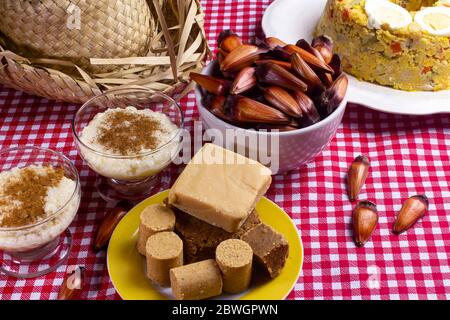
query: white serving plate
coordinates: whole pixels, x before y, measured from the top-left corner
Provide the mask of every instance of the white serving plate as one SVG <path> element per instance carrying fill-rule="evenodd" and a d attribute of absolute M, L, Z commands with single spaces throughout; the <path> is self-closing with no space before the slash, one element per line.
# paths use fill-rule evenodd
<path fill-rule="evenodd" d="M 349 75 L 350 81 L 349 91 L 347 95 L 349 102 L 360 104 L 376 110 L 390 113 L 403 114 L 420 115 L 440 113 L 450 113 L 450 90 L 434 92 L 410 92 L 398 90 L 374 84 L 359 80 Z M 266 10 L 262 22 L 262 27 L 266 36 L 273 36 L 289 43 L 296 43 L 299 39 L 303 38 L 310 41 L 314 30 L 323 11 L 327 0 L 275 0 Z"/>

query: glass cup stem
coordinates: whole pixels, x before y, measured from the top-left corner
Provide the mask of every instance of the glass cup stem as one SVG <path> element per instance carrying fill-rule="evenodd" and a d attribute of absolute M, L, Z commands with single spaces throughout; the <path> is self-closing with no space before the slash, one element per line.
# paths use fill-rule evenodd
<path fill-rule="evenodd" d="M 96 183 L 97 190 L 102 198 L 106 201 L 117 201 L 121 199 L 134 200 L 141 200 L 146 198 L 153 194 L 154 190 L 157 186 L 160 179 L 158 174 L 148 178 L 140 180 L 132 181 L 126 181 L 114 179 L 106 178 L 98 175 Z"/>
<path fill-rule="evenodd" d="M 23 278 L 32 278 L 41 276 L 53 271 L 66 262 L 71 250 L 72 242 L 72 237 L 68 228 L 65 232 L 44 246 L 29 251 L 21 252 L 10 252 L 0 251 L 0 272 L 12 277 Z"/>
<path fill-rule="evenodd" d="M 13 260 L 20 262 L 33 262 L 41 259 L 48 255 L 51 255 L 56 249 L 60 241 L 59 237 L 55 238 L 55 239 L 41 247 L 33 249 L 28 251 L 20 252 L 15 252 L 9 253 L 9 254 Z"/>

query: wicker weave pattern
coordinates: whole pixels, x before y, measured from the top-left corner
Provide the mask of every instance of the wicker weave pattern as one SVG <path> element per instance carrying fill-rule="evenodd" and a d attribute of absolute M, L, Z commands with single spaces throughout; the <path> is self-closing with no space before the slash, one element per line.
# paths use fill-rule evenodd
<path fill-rule="evenodd" d="M 204 17 L 198 0 L 99 0 L 95 1 L 71 0 L 81 6 L 91 3 L 91 8 L 81 12 L 82 26 L 87 23 L 88 32 L 82 37 L 83 45 L 72 46 L 68 44 L 75 39 L 62 32 L 56 32 L 57 28 L 49 26 L 45 31 L 19 25 L 46 11 L 45 18 L 39 17 L 51 25 L 55 23 L 61 25 L 61 16 L 48 14 L 50 6 L 53 11 L 66 16 L 65 0 L 0 0 L 0 28 L 5 34 L 12 31 L 14 22 L 21 31 L 16 30 L 14 43 L 26 42 L 33 38 L 33 46 L 44 48 L 54 53 L 61 49 L 66 51 L 61 58 L 55 60 L 56 54 L 51 55 L 37 54 L 35 50 L 21 49 L 11 43 L 9 37 L 0 37 L 0 82 L 11 87 L 48 98 L 76 103 L 83 103 L 93 96 L 112 88 L 132 86 L 138 86 L 164 92 L 169 95 L 182 95 L 188 92 L 186 86 L 189 81 L 189 72 L 200 69 L 206 57 L 210 54 L 203 28 Z M 160 6 L 170 34 L 173 49 L 168 51 L 168 45 L 154 6 Z M 95 66 L 90 64 L 89 58 L 103 58 L 122 56 L 124 61 L 126 57 L 133 57 L 133 64 L 106 60 Z M 175 52 L 176 65 L 168 63 L 169 51 Z M 94 30 L 101 24 L 107 27 L 98 32 Z M 41 39 L 35 40 L 40 31 L 46 36 Z M 130 41 L 137 33 L 139 40 Z M 129 22 L 130 29 L 122 27 Z M 106 49 L 116 44 L 118 48 Z M 146 9 L 138 10 L 143 4 Z M 177 71 L 175 79 L 173 70 Z M 3 9 L 10 10 L 8 14 Z M 60 41 L 67 36 L 66 41 Z"/>
<path fill-rule="evenodd" d="M 28 57 L 64 58 L 73 62 L 88 71 L 111 71 L 115 67 L 91 67 L 89 61 L 90 57 L 109 58 L 140 56 L 147 54 L 148 43 L 151 31 L 150 26 L 150 10 L 145 0 L 98 0 L 94 1 L 74 0 L 42 0 L 38 1 L 12 0 L 1 0 L 0 5 L 0 30 L 9 38 L 8 45 L 21 55 Z M 80 20 L 79 31 L 71 22 L 79 16 Z M 79 15 L 76 10 L 67 12 L 68 8 L 79 8 Z"/>
<path fill-rule="evenodd" d="M 90 87 L 86 82 L 77 80 L 63 73 L 52 72 L 48 72 L 43 69 L 35 68 L 26 64 L 21 64 L 7 58 L 7 65 L 0 70 L 0 82 L 6 84 L 15 89 L 24 91 L 30 94 L 34 94 L 52 99 L 76 103 L 83 103 L 93 96 L 102 92 L 99 89 Z"/>

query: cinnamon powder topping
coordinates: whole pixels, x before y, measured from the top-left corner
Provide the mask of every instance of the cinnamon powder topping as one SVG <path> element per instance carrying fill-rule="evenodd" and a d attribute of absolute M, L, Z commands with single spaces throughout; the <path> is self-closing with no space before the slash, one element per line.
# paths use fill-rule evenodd
<path fill-rule="evenodd" d="M 11 208 L 0 222 L 0 227 L 18 227 L 33 224 L 46 217 L 46 213 L 44 209 L 47 190 L 58 185 L 64 176 L 64 170 L 61 168 L 56 168 L 49 166 L 44 166 L 45 171 L 43 174 L 37 171 L 33 168 L 27 167 L 20 170 L 20 176 L 9 181 L 3 186 L 0 195 L 5 199 L 0 199 L 0 208 L 8 206 Z M 11 202 L 18 204 L 16 205 L 11 205 Z"/>
<path fill-rule="evenodd" d="M 132 155 L 140 153 L 144 149 L 155 149 L 159 143 L 155 133 L 164 131 L 161 126 L 159 121 L 148 116 L 123 110 L 118 110 L 115 112 L 107 114 L 99 127 L 98 135 L 97 139 L 99 143 L 116 153 L 123 155 Z"/>

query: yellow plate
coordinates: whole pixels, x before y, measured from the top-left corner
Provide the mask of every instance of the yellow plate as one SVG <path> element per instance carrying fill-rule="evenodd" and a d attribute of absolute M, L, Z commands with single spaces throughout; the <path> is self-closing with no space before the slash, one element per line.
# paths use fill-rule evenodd
<path fill-rule="evenodd" d="M 137 233 L 140 213 L 149 205 L 163 202 L 168 194 L 168 189 L 147 199 L 137 205 L 120 221 L 113 234 L 110 241 L 107 254 L 107 266 L 113 284 L 119 295 L 126 300 L 155 300 L 168 299 L 169 289 L 155 288 L 145 276 L 145 260 L 136 250 Z M 290 217 L 279 207 L 275 203 L 263 197 L 256 207 L 262 221 L 284 235 L 288 241 L 290 246 L 289 255 L 284 269 L 277 278 L 251 287 L 248 291 L 238 296 L 221 296 L 217 299 L 239 299 L 260 300 L 264 299 L 271 300 L 284 299 L 292 290 L 300 274 L 303 261 L 303 247 L 298 231 Z"/>

